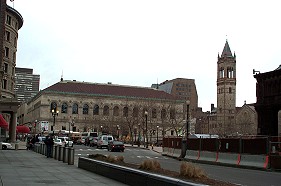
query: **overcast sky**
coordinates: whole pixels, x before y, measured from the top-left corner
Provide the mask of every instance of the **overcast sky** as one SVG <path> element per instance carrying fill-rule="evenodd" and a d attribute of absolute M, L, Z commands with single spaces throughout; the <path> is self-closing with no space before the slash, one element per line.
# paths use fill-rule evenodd
<path fill-rule="evenodd" d="M 216 81 L 217 55 L 222 53 L 223 48 L 227 38 L 232 52 L 236 52 L 237 69 L 236 106 L 242 106 L 245 100 L 249 103 L 256 103 L 256 81 L 252 74 L 253 68 L 263 73 L 276 69 L 281 63 L 281 28 L 280 24 L 281 12 L 281 1 L 237 0 L 230 1 L 226 0 L 199 0 L 193 1 L 183 0 L 102 0 L 98 1 L 92 0 L 16 0 L 12 3 L 7 0 L 7 4 L 19 11 L 23 17 L 24 23 L 19 32 L 17 59 L 17 67 L 32 68 L 35 74 L 40 74 L 40 90 L 50 86 L 59 81 L 63 73 L 64 80 L 72 80 L 102 83 L 112 82 L 113 84 L 149 87 L 155 83 L 176 78 L 182 78 L 195 79 L 197 89 L 199 106 L 205 111 L 210 110 L 211 103 L 217 105 L 216 92 Z"/>

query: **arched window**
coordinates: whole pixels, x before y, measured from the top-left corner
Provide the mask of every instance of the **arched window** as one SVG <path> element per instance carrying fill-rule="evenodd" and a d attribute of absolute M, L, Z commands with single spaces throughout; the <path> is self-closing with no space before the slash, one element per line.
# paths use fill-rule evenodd
<path fill-rule="evenodd" d="M 104 106 L 103 111 L 103 115 L 105 116 L 109 116 L 109 107 L 108 106 Z"/>
<path fill-rule="evenodd" d="M 83 107 L 83 114 L 88 114 L 89 108 L 90 107 L 86 104 L 84 104 Z"/>
<path fill-rule="evenodd" d="M 165 109 L 162 109 L 161 112 L 161 119 L 166 119 L 167 114 Z"/>
<path fill-rule="evenodd" d="M 175 109 L 173 107 L 170 111 L 170 119 L 175 119 Z"/>
<path fill-rule="evenodd" d="M 123 117 L 128 117 L 128 111 L 129 111 L 128 107 L 124 107 L 123 110 Z"/>
<path fill-rule="evenodd" d="M 157 112 L 155 108 L 153 108 L 152 111 L 152 118 L 157 118 Z"/>
<path fill-rule="evenodd" d="M 93 115 L 99 115 L 99 106 L 96 104 L 93 109 Z"/>
<path fill-rule="evenodd" d="M 51 113 L 53 109 L 56 113 L 57 109 L 57 103 L 56 102 L 52 102 L 50 106 L 50 111 Z"/>
<path fill-rule="evenodd" d="M 138 117 L 139 111 L 138 107 L 134 107 L 133 110 L 133 117 Z"/>
<path fill-rule="evenodd" d="M 68 106 L 67 103 L 63 103 L 61 107 L 61 113 L 67 113 Z"/>
<path fill-rule="evenodd" d="M 119 116 L 119 107 L 117 106 L 116 105 L 113 109 L 113 115 L 115 116 Z"/>
<path fill-rule="evenodd" d="M 78 114 L 78 104 L 74 103 L 72 107 L 72 114 Z"/>

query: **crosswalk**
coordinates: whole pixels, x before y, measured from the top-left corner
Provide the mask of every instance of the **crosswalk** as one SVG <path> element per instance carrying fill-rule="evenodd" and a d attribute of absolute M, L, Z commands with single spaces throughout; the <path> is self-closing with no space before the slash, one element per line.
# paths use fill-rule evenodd
<path fill-rule="evenodd" d="M 104 152 L 109 150 L 105 149 L 101 149 L 93 148 L 90 148 L 86 149 L 76 149 L 75 154 L 77 156 L 88 156 L 88 155 L 100 152 Z M 140 159 L 168 159 L 167 157 L 159 155 L 157 156 L 137 155 L 138 156 L 133 156 Z M 147 151 L 144 149 L 135 149 L 133 151 Z M 131 149 L 126 149 L 126 151 L 131 151 L 133 150 Z"/>

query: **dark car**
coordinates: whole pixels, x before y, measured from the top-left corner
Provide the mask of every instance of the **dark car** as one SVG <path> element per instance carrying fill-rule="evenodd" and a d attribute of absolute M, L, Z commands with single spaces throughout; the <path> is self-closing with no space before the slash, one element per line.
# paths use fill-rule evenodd
<path fill-rule="evenodd" d="M 124 143 L 121 141 L 111 141 L 110 143 L 109 141 L 108 147 L 108 151 L 119 151 L 124 152 L 125 148 Z"/>
<path fill-rule="evenodd" d="M 97 145 L 97 139 L 99 138 L 95 137 L 92 137 L 88 140 L 90 140 L 90 145 L 89 143 L 90 147 L 98 146 Z"/>

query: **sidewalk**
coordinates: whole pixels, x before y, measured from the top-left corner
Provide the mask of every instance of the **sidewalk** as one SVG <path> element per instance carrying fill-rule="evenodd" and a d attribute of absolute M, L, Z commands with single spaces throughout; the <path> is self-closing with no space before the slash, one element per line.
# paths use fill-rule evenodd
<path fill-rule="evenodd" d="M 44 156 L 33 151 L 21 150 L 0 150 L 0 186 L 18 186 L 16 185 L 24 186 L 57 185 L 78 186 L 88 186 L 92 185 L 99 186 L 105 186 L 109 185 L 120 186 L 126 185 L 113 180 L 81 169 L 74 165 L 69 165 L 60 161 Z M 22 142 L 19 146 L 19 149 L 26 149 L 25 144 L 23 146 Z"/>

